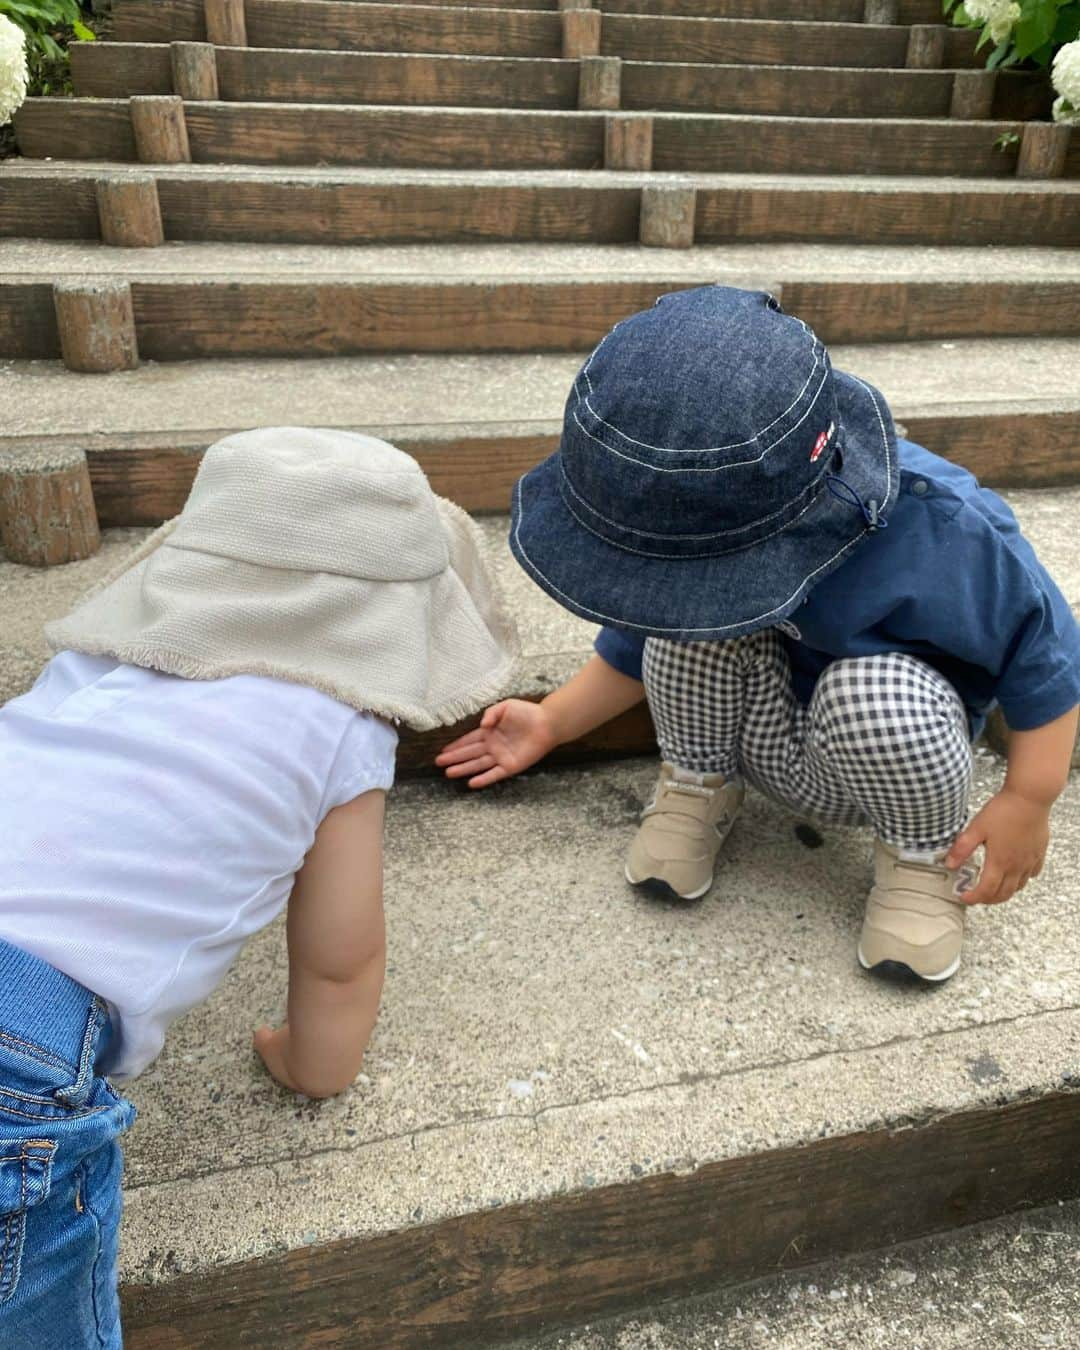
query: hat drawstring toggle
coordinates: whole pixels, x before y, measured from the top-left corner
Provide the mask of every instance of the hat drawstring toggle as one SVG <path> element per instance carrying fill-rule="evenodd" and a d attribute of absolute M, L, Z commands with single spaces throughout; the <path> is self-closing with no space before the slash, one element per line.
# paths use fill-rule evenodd
<path fill-rule="evenodd" d="M 888 520 L 880 514 L 880 506 L 876 499 L 872 498 L 865 502 L 852 486 L 840 476 L 828 473 L 825 477 L 826 486 L 835 498 L 857 507 L 861 512 L 870 531 L 887 528 Z"/>

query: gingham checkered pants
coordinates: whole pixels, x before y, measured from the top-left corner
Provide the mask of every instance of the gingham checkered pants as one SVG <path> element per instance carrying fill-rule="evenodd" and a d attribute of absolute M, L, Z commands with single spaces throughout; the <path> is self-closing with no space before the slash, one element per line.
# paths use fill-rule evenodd
<path fill-rule="evenodd" d="M 649 638 L 644 646 L 643 679 L 664 760 L 686 769 L 743 778 L 753 787 L 800 815 L 828 824 L 871 825 L 883 841 L 905 849 L 940 849 L 949 845 L 966 822 L 972 762 L 966 713 L 955 690 L 942 675 L 915 657 L 895 652 L 835 661 L 819 677 L 809 708 L 795 698 L 788 655 L 778 631 L 771 629 L 729 641 L 681 643 Z"/>

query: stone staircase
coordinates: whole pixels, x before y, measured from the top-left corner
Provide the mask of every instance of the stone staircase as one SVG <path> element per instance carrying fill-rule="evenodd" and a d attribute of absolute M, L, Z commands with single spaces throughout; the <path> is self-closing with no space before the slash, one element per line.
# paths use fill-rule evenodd
<path fill-rule="evenodd" d="M 353 0 L 114 0 L 113 40 L 74 48 L 75 99 L 32 99 L 16 119 L 22 158 L 0 165 L 0 450 L 82 448 L 106 540 L 101 557 L 44 574 L 0 564 L 0 596 L 16 649 L 0 658 L 0 698 L 19 691 L 44 657 L 32 633 L 115 560 L 132 536 L 179 510 L 204 447 L 225 431 L 276 421 L 374 429 L 417 456 L 438 489 L 475 513 L 504 513 L 514 478 L 550 451 L 580 356 L 619 319 L 671 289 L 714 282 L 770 288 L 829 340 L 836 363 L 881 386 L 910 435 L 1004 489 L 1070 597 L 1080 602 L 1073 532 L 1080 472 L 1080 136 L 1047 122 L 1047 86 L 1029 74 L 981 70 L 969 34 L 939 26 L 939 0 L 617 0 L 575 10 L 536 0 L 417 5 Z M 477 1346 L 540 1326 L 904 1240 L 1080 1192 L 1080 951 L 1073 922 L 1080 855 L 1076 784 L 1058 809 L 1058 843 L 1034 903 L 975 915 L 969 965 L 933 998 L 876 984 L 853 970 L 852 944 L 867 880 L 864 840 L 841 833 L 808 852 L 779 813 L 757 801 L 739 825 L 716 897 L 688 911 L 642 902 L 622 885 L 620 855 L 654 771 L 649 761 L 569 766 L 652 750 L 651 727 L 638 711 L 564 751 L 563 766 L 480 798 L 413 781 L 394 794 L 388 879 L 392 956 L 385 1010 L 358 1087 L 323 1106 L 278 1093 L 247 1056 L 248 1027 L 280 1012 L 285 973 L 280 931 L 254 942 L 211 1004 L 185 1020 L 133 1094 L 143 1113 L 129 1151 L 125 1268 L 129 1346 Z M 585 659 L 592 631 L 541 596 L 502 556 L 526 635 L 520 694 L 541 696 Z M 426 771 L 441 734 L 403 745 L 405 776 Z M 991 792 L 999 770 L 982 754 L 979 790 Z"/>

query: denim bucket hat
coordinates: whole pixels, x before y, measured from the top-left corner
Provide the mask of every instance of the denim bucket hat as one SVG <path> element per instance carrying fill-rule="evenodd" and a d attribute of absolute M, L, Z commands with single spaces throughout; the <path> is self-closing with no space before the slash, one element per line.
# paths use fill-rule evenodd
<path fill-rule="evenodd" d="M 515 489 L 510 543 L 516 558 L 537 583 L 570 611 L 597 623 L 678 641 L 728 639 L 777 624 L 796 609 L 810 588 L 837 567 L 864 537 L 886 526 L 899 486 L 895 430 L 882 394 L 860 380 L 832 369 L 826 348 L 805 323 L 785 314 L 774 298 L 765 293 L 710 286 L 663 296 L 654 307 L 619 323 L 586 361 L 569 395 L 559 450 L 520 480 Z"/>

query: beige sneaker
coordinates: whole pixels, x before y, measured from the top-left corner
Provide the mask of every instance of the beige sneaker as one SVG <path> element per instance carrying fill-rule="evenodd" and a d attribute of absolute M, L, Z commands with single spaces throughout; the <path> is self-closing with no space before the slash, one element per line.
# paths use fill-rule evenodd
<path fill-rule="evenodd" d="M 745 790 L 718 774 L 699 775 L 682 770 L 664 762 L 653 798 L 643 812 L 641 824 L 630 849 L 625 871 L 628 882 L 687 900 L 703 897 L 712 885 L 715 860 L 741 808 Z"/>
<path fill-rule="evenodd" d="M 875 883 L 868 900 L 857 956 L 863 968 L 883 974 L 909 973 L 926 981 L 941 982 L 951 977 L 960 966 L 966 906 L 956 898 L 973 887 L 979 870 L 972 864 L 951 871 L 942 864 L 901 860 L 898 850 L 876 839 L 875 844 Z"/>

